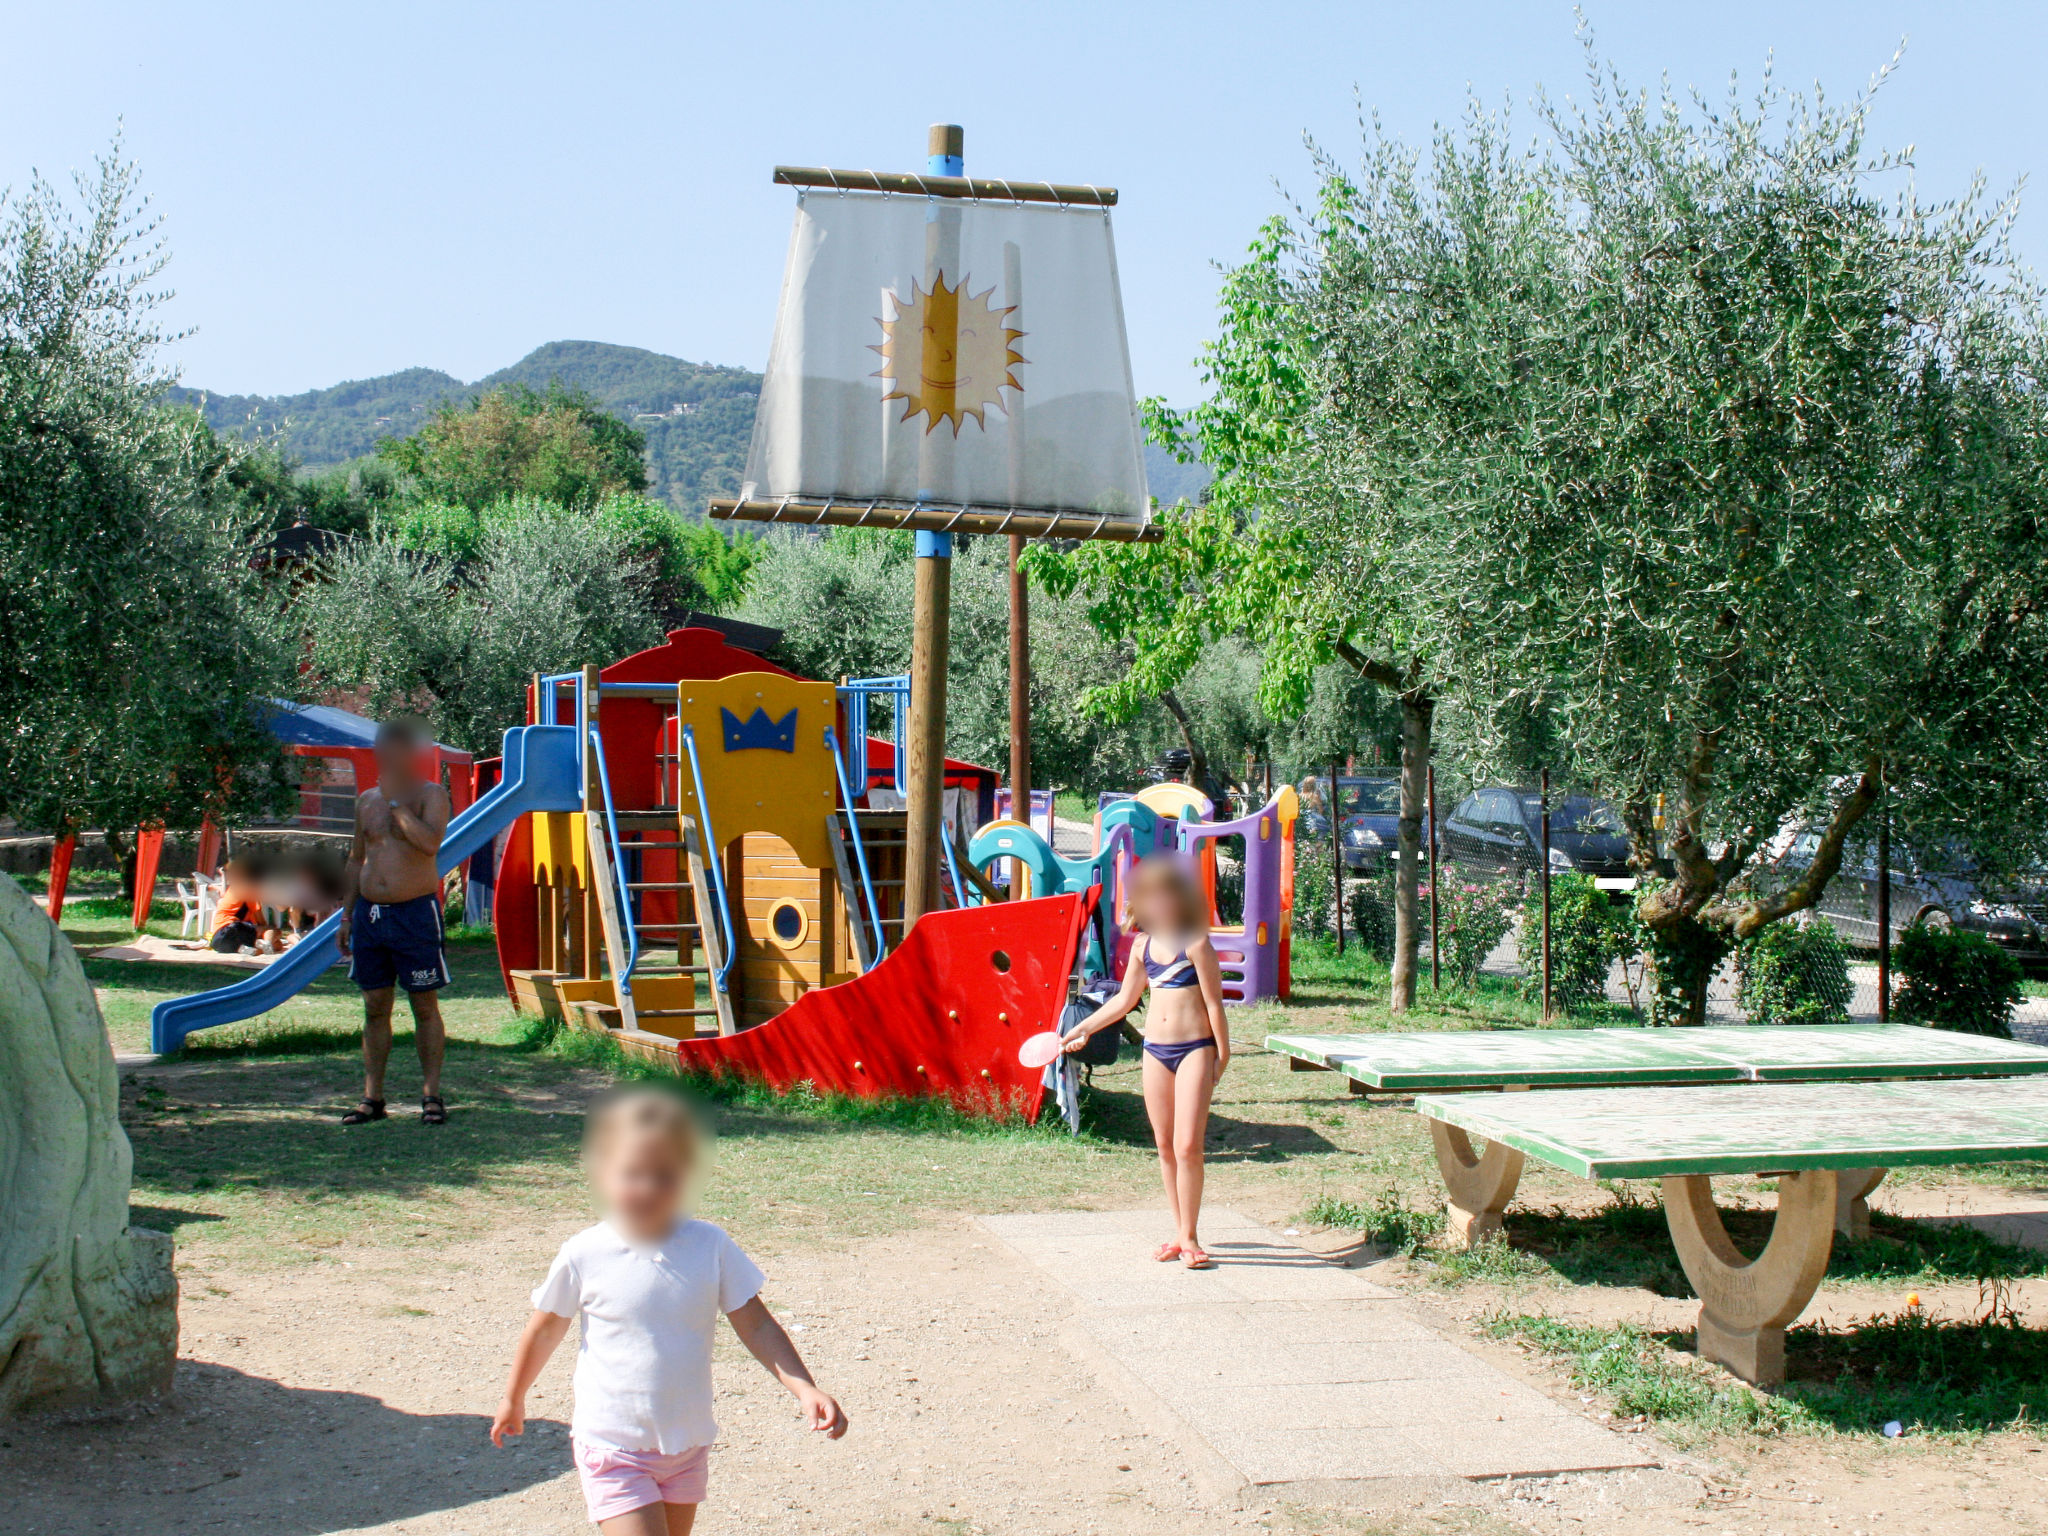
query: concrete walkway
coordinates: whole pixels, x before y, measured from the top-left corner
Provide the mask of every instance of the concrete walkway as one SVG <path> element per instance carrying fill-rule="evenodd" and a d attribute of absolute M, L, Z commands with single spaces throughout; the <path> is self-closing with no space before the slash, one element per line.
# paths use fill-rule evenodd
<path fill-rule="evenodd" d="M 1195 1463 L 1196 1478 L 1218 1496 L 1250 1485 L 1316 1485 L 1299 1491 L 1334 1497 L 1388 1479 L 1476 1479 L 1652 1465 L 1629 1438 L 1610 1433 L 1474 1356 L 1417 1320 L 1393 1293 L 1309 1253 L 1232 1211 L 1205 1212 L 1203 1235 L 1218 1268 L 1196 1273 L 1149 1258 L 1165 1230 L 1162 1212 L 1144 1211 L 983 1217 L 982 1226 L 1058 1282 L 1057 1306 L 1079 1301 L 1078 1325 L 1112 1364 L 1108 1373 L 1156 1418 L 1163 1412 Z"/>

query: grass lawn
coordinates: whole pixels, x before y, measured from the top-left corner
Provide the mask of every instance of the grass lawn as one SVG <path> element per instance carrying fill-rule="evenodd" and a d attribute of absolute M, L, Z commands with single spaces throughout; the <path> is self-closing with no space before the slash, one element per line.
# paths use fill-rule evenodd
<path fill-rule="evenodd" d="M 1405 1017 L 1388 1012 L 1383 964 L 1312 941 L 1297 946 L 1293 1001 L 1234 1012 L 1235 1057 L 1217 1095 L 1209 1136 L 1210 1200 L 1274 1223 L 1335 1228 L 1353 1236 L 1361 1254 L 1408 1253 L 1415 1285 L 1500 1298 L 1485 1324 L 1617 1405 L 1703 1433 L 1865 1430 L 1871 1402 L 1908 1401 L 1930 1424 L 1965 1430 L 2007 1422 L 2043 1366 L 2039 1334 L 1992 1315 L 1969 1336 L 1874 1310 L 1904 1282 L 2027 1281 L 2048 1274 L 2044 1256 L 1973 1231 L 1879 1218 L 1872 1239 L 1840 1248 L 1826 1285 L 1843 1293 L 1867 1286 L 1872 1317 L 1861 1331 L 1795 1335 L 1795 1370 L 1816 1386 L 1786 1399 L 1746 1398 L 1644 1329 L 1559 1323 L 1527 1299 L 1595 1286 L 1659 1298 L 1686 1294 L 1650 1184 L 1600 1190 L 1531 1162 L 1506 1244 L 1459 1256 L 1439 1250 L 1442 1193 L 1426 1133 L 1403 1099 L 1351 1096 L 1334 1074 L 1296 1072 L 1260 1044 L 1268 1031 L 1538 1027 L 1536 1004 L 1508 982 L 1434 996 Z M 390 1123 L 347 1131 L 335 1122 L 359 1090 L 358 997 L 339 968 L 268 1017 L 198 1034 L 178 1058 L 123 1074 L 124 1115 L 134 1149 L 136 1222 L 176 1233 L 187 1284 L 377 1251 L 420 1254 L 507 1224 L 575 1219 L 589 1208 L 576 1161 L 584 1105 L 625 1068 L 606 1043 L 516 1018 L 504 996 L 488 938 L 453 936 L 447 1128 L 424 1128 L 408 1111 L 418 1081 L 408 1033 L 394 1047 Z M 1140 1206 L 1157 1201 L 1156 1166 L 1128 1046 L 1123 1062 L 1096 1071 L 1080 1137 L 1058 1127 L 978 1124 L 916 1106 L 856 1106 L 766 1095 L 720 1094 L 708 1107 L 719 1141 L 700 1209 L 713 1220 L 740 1221 L 763 1251 L 844 1247 L 957 1213 Z M 158 1000 L 239 979 L 241 969 L 87 960 L 117 1051 L 146 1051 L 148 1009 Z M 92 896 L 67 908 L 65 931 L 84 950 L 128 937 L 117 900 Z M 2042 1187 L 2048 1166 L 1909 1171 L 1905 1180 Z M 1728 1219 L 1738 1242 L 1760 1242 L 1765 1217 L 1738 1211 Z M 1767 1183 L 1726 1180 L 1734 1199 L 1763 1195 Z"/>

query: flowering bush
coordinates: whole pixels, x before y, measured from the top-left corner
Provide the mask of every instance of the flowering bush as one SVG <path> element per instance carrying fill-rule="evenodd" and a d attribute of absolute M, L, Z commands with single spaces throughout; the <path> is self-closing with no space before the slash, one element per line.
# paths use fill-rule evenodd
<path fill-rule="evenodd" d="M 1632 910 L 1600 890 L 1592 877 L 1577 873 L 1553 875 L 1551 882 L 1553 1005 L 1566 1012 L 1602 1000 L 1613 964 L 1635 955 L 1638 945 Z M 1518 936 L 1518 957 L 1531 990 L 1540 992 L 1542 959 L 1540 899 L 1532 895 L 1526 906 L 1527 917 Z"/>
<path fill-rule="evenodd" d="M 1517 895 L 1505 881 L 1488 884 L 1465 883 L 1454 878 L 1443 880 L 1438 888 L 1438 928 L 1441 965 L 1460 986 L 1472 985 L 1485 958 L 1511 930 L 1518 905 Z M 1422 901 L 1426 904 L 1429 890 L 1425 884 Z"/>

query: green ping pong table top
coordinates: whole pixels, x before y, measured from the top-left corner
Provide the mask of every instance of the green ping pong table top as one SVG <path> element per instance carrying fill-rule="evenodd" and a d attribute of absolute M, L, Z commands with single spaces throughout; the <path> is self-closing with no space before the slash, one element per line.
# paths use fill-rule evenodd
<path fill-rule="evenodd" d="M 1906 1025 L 1825 1025 L 1491 1030 L 1266 1036 L 1266 1048 L 1337 1072 L 1375 1091 L 1406 1091 L 1522 1085 L 1547 1087 L 1824 1081 L 2048 1074 L 2048 1047 Z"/>
<path fill-rule="evenodd" d="M 1417 1112 L 1589 1179 L 1782 1172 L 1815 1169 L 1978 1163 L 2048 1156 L 2048 1080 L 2003 1079 L 1596 1088 L 1521 1094 L 1462 1094 L 1418 1097 Z"/>

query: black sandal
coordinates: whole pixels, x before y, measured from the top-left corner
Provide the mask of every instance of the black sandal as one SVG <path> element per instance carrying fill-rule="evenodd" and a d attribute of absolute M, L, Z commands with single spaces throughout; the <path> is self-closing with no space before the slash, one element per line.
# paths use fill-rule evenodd
<path fill-rule="evenodd" d="M 448 1117 L 445 1102 L 439 1094 L 430 1094 L 424 1096 L 421 1102 L 421 1120 L 423 1124 L 434 1125 L 442 1125 L 447 1123 Z"/>
<path fill-rule="evenodd" d="M 346 1126 L 355 1126 L 386 1119 L 387 1115 L 386 1100 L 364 1096 L 357 1107 L 343 1116 L 340 1123 Z"/>

